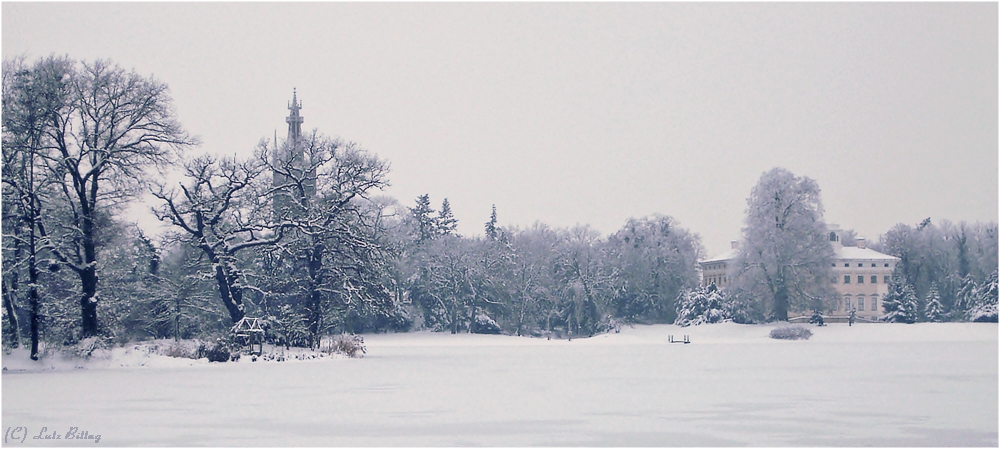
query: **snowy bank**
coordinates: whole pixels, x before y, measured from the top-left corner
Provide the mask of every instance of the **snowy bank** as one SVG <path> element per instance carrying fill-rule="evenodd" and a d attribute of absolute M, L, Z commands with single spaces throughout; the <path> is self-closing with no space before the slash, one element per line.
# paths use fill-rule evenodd
<path fill-rule="evenodd" d="M 103 437 L 100 444 L 118 446 L 852 446 L 996 446 L 998 441 L 998 341 L 996 323 L 871 324 L 812 326 L 813 338 L 795 341 L 770 339 L 768 335 L 777 325 L 742 325 L 723 323 L 682 328 L 669 325 L 623 327 L 620 332 L 569 341 L 507 336 L 431 333 L 365 335 L 367 354 L 363 359 L 315 359 L 309 363 L 201 363 L 194 366 L 152 366 L 140 355 L 140 366 L 128 369 L 59 369 L 42 372 L 3 372 L 3 422 L 37 433 L 43 428 L 65 432 L 74 427 Z M 688 334 L 692 344 L 669 344 L 670 334 L 677 340 Z"/>
<path fill-rule="evenodd" d="M 64 351 L 42 350 L 39 360 L 30 360 L 30 351 L 26 348 L 13 349 L 1 357 L 3 372 L 33 372 L 63 370 L 132 368 L 174 368 L 216 365 L 220 363 L 211 363 L 206 357 L 194 358 L 197 349 L 203 342 L 196 340 L 182 340 L 178 342 L 168 339 L 161 339 L 127 344 L 121 347 L 94 350 L 89 357 L 84 357 Z M 320 351 L 314 351 L 304 348 L 287 348 L 265 344 L 260 358 L 242 354 L 237 361 L 228 363 L 252 363 L 297 362 L 341 359 L 347 356 Z"/>

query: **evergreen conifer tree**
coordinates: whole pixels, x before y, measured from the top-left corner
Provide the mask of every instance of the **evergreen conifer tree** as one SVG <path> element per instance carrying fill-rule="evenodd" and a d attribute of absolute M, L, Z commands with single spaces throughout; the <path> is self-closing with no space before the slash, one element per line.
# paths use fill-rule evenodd
<path fill-rule="evenodd" d="M 457 228 L 457 220 L 455 219 L 451 210 L 450 204 L 447 198 L 445 198 L 442 203 L 436 222 L 437 235 L 451 235 Z"/>
<path fill-rule="evenodd" d="M 969 307 L 968 317 L 970 321 L 981 322 L 998 322 L 998 273 L 994 270 L 982 284 L 976 288 L 977 294 L 975 298 L 975 303 Z"/>
<path fill-rule="evenodd" d="M 496 206 L 492 204 L 492 210 L 490 218 L 490 221 L 485 223 L 485 232 L 487 237 L 492 240 L 498 240 L 498 228 L 496 227 L 497 221 Z"/>
<path fill-rule="evenodd" d="M 677 317 L 674 323 L 683 327 L 707 323 L 714 323 L 733 318 L 727 313 L 726 300 L 722 293 L 715 285 L 701 286 L 693 290 L 686 290 L 681 292 L 677 301 Z"/>
<path fill-rule="evenodd" d="M 889 322 L 893 322 L 914 323 L 917 319 L 917 299 L 912 287 L 906 283 L 902 276 L 894 276 L 889 287 L 889 292 L 883 301 L 883 309 L 885 313 L 882 319 Z"/>
<path fill-rule="evenodd" d="M 933 284 L 928 292 L 925 300 L 924 315 L 927 321 L 936 322 L 943 321 L 944 315 L 944 308 L 941 302 L 940 294 L 936 285 L 937 284 Z"/>
<path fill-rule="evenodd" d="M 411 214 L 416 226 L 416 238 L 418 242 L 422 242 L 430 240 L 435 237 L 436 229 L 436 219 L 431 215 L 435 212 L 430 206 L 429 194 L 422 194 L 416 200 L 416 206 L 410 209 Z"/>

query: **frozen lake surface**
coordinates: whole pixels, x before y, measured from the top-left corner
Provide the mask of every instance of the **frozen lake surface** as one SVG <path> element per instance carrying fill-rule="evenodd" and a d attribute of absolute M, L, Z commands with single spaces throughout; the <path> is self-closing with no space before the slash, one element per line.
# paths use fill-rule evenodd
<path fill-rule="evenodd" d="M 2 417 L 5 430 L 18 425 L 29 431 L 25 446 L 44 442 L 30 439 L 44 428 L 63 434 L 71 427 L 101 435 L 100 445 L 333 446 L 998 446 L 998 361 L 997 324 L 972 323 L 877 324 L 809 326 L 815 335 L 809 341 L 781 341 L 768 338 L 772 325 L 748 326 L 729 323 L 682 328 L 667 325 L 626 327 L 619 333 L 569 341 L 496 336 L 420 333 L 365 336 L 369 355 L 361 359 L 151 366 L 128 368 L 98 368 L 3 373 Z M 693 344 L 667 344 L 669 334 L 678 339 L 689 334 Z M 86 442 L 58 440 L 49 443 L 76 446 Z"/>

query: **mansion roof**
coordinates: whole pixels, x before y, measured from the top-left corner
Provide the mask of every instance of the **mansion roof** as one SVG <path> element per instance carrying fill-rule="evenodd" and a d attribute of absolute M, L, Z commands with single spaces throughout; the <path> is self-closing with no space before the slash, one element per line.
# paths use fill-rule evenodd
<path fill-rule="evenodd" d="M 887 255 L 869 248 L 851 247 L 846 247 L 836 244 L 834 247 L 836 260 L 882 260 L 887 261 L 900 260 L 895 256 Z M 712 258 L 700 261 L 700 263 L 708 263 L 729 261 L 735 258 L 738 253 L 738 249 L 733 249 Z"/>

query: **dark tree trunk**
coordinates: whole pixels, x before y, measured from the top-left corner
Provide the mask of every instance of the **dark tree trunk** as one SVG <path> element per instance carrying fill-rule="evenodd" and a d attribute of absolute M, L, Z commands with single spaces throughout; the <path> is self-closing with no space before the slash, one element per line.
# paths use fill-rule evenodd
<path fill-rule="evenodd" d="M 774 299 L 774 311 L 775 319 L 779 321 L 788 321 L 788 312 L 789 306 L 788 291 L 784 282 L 780 282 L 775 292 Z"/>
<path fill-rule="evenodd" d="M 458 306 L 457 301 L 453 295 L 452 302 L 451 325 L 452 325 L 451 334 L 457 334 L 458 326 Z"/>
<path fill-rule="evenodd" d="M 319 346 L 322 316 L 322 299 L 320 289 L 319 289 L 323 282 L 322 273 L 324 245 L 321 241 L 316 241 L 309 255 L 309 264 L 308 269 L 310 278 L 309 316 L 310 347 L 315 348 Z"/>
<path fill-rule="evenodd" d="M 38 360 L 39 326 L 39 300 L 35 281 L 37 281 L 37 271 L 33 263 L 29 268 L 29 278 L 34 278 L 29 289 L 30 313 L 30 337 L 31 341 L 30 356 L 32 360 Z"/>
<path fill-rule="evenodd" d="M 180 333 L 180 328 L 179 323 L 181 315 L 181 298 L 180 294 L 176 294 L 175 306 L 174 327 L 174 338 L 175 342 L 179 341 Z"/>
<path fill-rule="evenodd" d="M 17 269 L 11 270 L 10 280 L 4 285 L 3 292 L 3 304 L 8 317 L 8 321 L 10 324 L 12 333 L 11 337 L 12 339 L 11 346 L 18 349 L 20 342 L 20 331 L 17 317 L 14 311 L 14 302 L 17 297 L 18 282 L 19 282 Z M 17 238 L 15 237 L 13 261 L 20 261 L 21 245 Z"/>
<path fill-rule="evenodd" d="M 97 290 L 98 283 L 97 266 L 97 252 L 95 238 L 94 219 L 93 215 L 94 205 L 87 201 L 81 202 L 89 207 L 82 209 L 82 242 L 85 264 L 82 270 L 78 271 L 81 282 L 81 316 L 82 338 L 98 335 L 97 301 L 98 303 Z M 97 199 L 97 179 L 95 178 L 91 187 L 92 194 L 91 198 Z"/>
<path fill-rule="evenodd" d="M 215 272 L 215 277 L 220 295 L 221 300 L 229 313 L 232 321 L 234 324 L 240 321 L 245 315 L 244 309 L 242 303 L 242 290 L 237 288 L 233 288 L 237 280 L 237 276 L 227 270 L 224 262 L 210 246 L 206 245 L 199 246 L 214 266 Z"/>
<path fill-rule="evenodd" d="M 16 286 L 11 286 L 3 290 L 3 305 L 6 312 L 11 329 L 11 347 L 18 348 L 20 339 L 18 321 L 14 312 L 13 299 L 16 294 Z M 12 276 L 12 281 L 16 283 L 16 275 Z"/>
<path fill-rule="evenodd" d="M 80 302 L 82 315 L 82 338 L 94 336 L 98 335 L 97 300 L 96 294 L 97 290 L 98 279 L 95 264 L 90 264 L 78 273 L 81 280 L 82 294 Z"/>
<path fill-rule="evenodd" d="M 31 341 L 30 356 L 32 360 L 38 360 L 39 322 L 39 306 L 37 286 L 38 276 L 38 272 L 36 262 L 36 247 L 34 227 L 32 227 L 29 237 L 29 259 L 28 263 L 29 285 L 30 329 L 30 337 Z"/>
<path fill-rule="evenodd" d="M 516 335 L 521 336 L 522 329 L 526 311 L 526 304 L 528 299 L 526 294 L 522 296 L 521 306 L 519 313 L 517 322 Z"/>
<path fill-rule="evenodd" d="M 469 324 L 468 333 L 473 333 L 473 329 L 476 323 L 475 316 L 476 311 L 476 307 L 474 304 L 471 308 L 470 306 Z"/>

